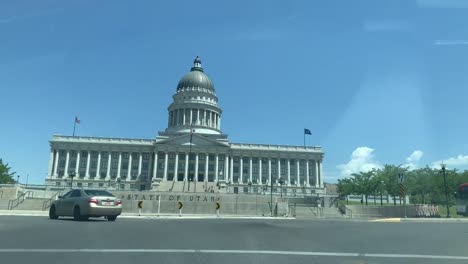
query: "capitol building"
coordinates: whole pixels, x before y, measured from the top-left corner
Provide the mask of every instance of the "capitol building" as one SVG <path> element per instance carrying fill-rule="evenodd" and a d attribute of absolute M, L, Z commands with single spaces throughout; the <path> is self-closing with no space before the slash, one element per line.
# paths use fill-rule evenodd
<path fill-rule="evenodd" d="M 207 192 L 262 193 L 269 192 L 271 187 L 276 193 L 280 188 L 283 194 L 292 195 L 298 194 L 305 195 L 324 193 L 322 163 L 324 154 L 321 147 L 236 143 L 230 142 L 227 135 L 221 130 L 222 110 L 218 103 L 214 85 L 204 71 L 200 58 L 194 60 L 192 69 L 179 81 L 171 103 L 168 108 L 168 119 L 167 128 L 154 139 L 146 139 L 53 135 L 50 145 L 50 157 L 46 184 L 55 187 L 68 187 L 105 188 L 113 188 L 121 190 L 145 190 L 187 192 Z"/>

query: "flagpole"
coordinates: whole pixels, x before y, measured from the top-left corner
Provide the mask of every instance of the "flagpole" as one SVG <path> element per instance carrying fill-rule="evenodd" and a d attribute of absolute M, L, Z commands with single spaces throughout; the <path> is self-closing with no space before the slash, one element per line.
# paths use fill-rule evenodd
<path fill-rule="evenodd" d="M 73 138 L 75 135 L 76 121 L 76 118 L 75 118 L 73 132 Z"/>
<path fill-rule="evenodd" d="M 305 137 L 306 134 L 304 130 L 304 136 L 303 134 L 304 138 L 304 148 L 306 148 Z"/>

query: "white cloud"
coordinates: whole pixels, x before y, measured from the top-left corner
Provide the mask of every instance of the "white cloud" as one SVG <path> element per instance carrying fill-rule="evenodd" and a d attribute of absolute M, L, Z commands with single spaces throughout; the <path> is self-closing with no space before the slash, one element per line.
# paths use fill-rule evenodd
<path fill-rule="evenodd" d="M 422 157 L 424 153 L 420 150 L 416 150 L 412 152 L 412 154 L 408 157 L 407 157 L 406 161 L 407 163 L 403 166 L 406 167 L 410 167 L 408 168 L 413 169 L 417 168 L 418 164 L 418 163 Z"/>
<path fill-rule="evenodd" d="M 410 30 L 410 26 L 406 21 L 386 20 L 375 21 L 367 20 L 369 21 L 364 21 L 363 27 L 364 31 L 369 32 L 374 32 L 393 31 L 408 31 Z"/>
<path fill-rule="evenodd" d="M 468 1 L 464 0 L 417 0 L 417 4 L 421 7 L 426 8 L 468 8 Z"/>
<path fill-rule="evenodd" d="M 468 40 L 436 40 L 435 42 L 434 40 L 434 45 L 468 45 Z"/>
<path fill-rule="evenodd" d="M 448 168 L 455 168 L 468 167 L 468 155 L 458 155 L 457 157 L 453 157 L 443 160 L 436 161 L 432 163 L 432 167 L 435 168 L 440 168 L 442 163 L 446 164 Z"/>
<path fill-rule="evenodd" d="M 348 176 L 353 173 L 357 173 L 362 171 L 364 172 L 372 170 L 374 168 L 379 168 L 382 166 L 378 162 L 374 160 L 374 154 L 373 156 L 374 149 L 365 146 L 363 147 L 358 147 L 352 152 L 351 157 L 348 163 L 342 164 L 337 166 L 337 168 L 340 172 L 342 176 Z"/>

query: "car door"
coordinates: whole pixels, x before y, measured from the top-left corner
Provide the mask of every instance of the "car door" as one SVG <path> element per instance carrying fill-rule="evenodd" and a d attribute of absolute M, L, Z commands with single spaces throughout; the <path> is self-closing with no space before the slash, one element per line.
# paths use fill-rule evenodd
<path fill-rule="evenodd" d="M 55 207 L 57 216 L 58 215 L 63 215 L 64 213 L 63 205 L 63 201 L 68 198 L 69 198 L 73 191 L 70 191 L 63 195 L 62 196 L 62 197 L 55 202 Z"/>
<path fill-rule="evenodd" d="M 63 215 L 68 216 L 72 216 L 73 214 L 73 207 L 77 199 L 79 199 L 80 195 L 80 190 L 73 190 L 70 196 L 62 200 L 62 203 Z"/>

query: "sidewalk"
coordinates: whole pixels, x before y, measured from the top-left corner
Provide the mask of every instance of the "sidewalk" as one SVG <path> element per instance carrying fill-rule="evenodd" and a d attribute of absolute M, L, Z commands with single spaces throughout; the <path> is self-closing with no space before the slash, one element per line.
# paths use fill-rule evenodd
<path fill-rule="evenodd" d="M 424 223 L 422 222 L 429 223 L 449 223 L 464 222 L 468 223 L 468 218 L 383 218 L 379 219 L 373 219 L 368 221 L 371 222 L 419 222 Z"/>
<path fill-rule="evenodd" d="M 222 215 L 218 216 L 214 215 L 203 215 L 183 214 L 180 217 L 179 214 L 163 214 L 159 215 L 152 213 L 143 213 L 139 216 L 138 213 L 123 213 L 118 217 L 121 218 L 148 219 L 279 219 L 283 220 L 286 219 L 296 219 L 293 217 L 279 217 L 259 216 L 237 215 Z M 0 216 L 10 215 L 11 216 L 48 216 L 48 211 L 28 210 L 0 210 Z"/>

